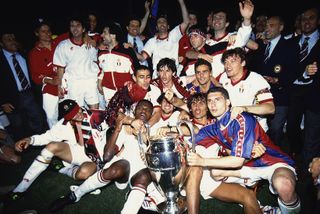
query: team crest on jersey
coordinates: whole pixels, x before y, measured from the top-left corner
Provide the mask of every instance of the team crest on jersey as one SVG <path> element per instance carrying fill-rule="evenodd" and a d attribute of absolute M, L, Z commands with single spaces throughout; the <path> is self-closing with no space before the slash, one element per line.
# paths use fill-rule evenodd
<path fill-rule="evenodd" d="M 118 57 L 116 64 L 118 65 L 116 66 L 121 66 L 121 61 Z"/>
<path fill-rule="evenodd" d="M 244 85 L 242 85 L 244 84 L 240 85 L 239 90 L 240 93 L 243 93 L 244 91 Z"/>
<path fill-rule="evenodd" d="M 281 72 L 282 68 L 281 65 L 275 65 L 273 70 L 274 70 L 275 73 L 277 73 Z"/>
<path fill-rule="evenodd" d="M 70 50 L 73 51 L 73 47 L 70 47 Z"/>

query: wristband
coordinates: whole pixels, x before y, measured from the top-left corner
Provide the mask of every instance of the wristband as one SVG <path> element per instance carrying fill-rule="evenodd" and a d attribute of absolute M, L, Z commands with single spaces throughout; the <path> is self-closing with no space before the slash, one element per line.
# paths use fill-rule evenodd
<path fill-rule="evenodd" d="M 35 140 L 33 136 L 31 136 L 30 139 L 30 145 L 33 145 Z"/>

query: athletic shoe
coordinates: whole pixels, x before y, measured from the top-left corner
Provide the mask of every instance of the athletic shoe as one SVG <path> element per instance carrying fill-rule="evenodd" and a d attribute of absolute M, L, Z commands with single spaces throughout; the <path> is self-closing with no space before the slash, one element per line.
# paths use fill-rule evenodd
<path fill-rule="evenodd" d="M 273 206 L 265 205 L 267 206 L 262 206 L 261 209 L 264 214 L 281 214 L 281 211 L 279 207 L 271 207 Z"/>
<path fill-rule="evenodd" d="M 75 203 L 77 198 L 76 197 L 74 193 L 75 192 L 70 192 L 68 195 L 64 196 L 63 196 L 60 198 L 56 200 L 51 204 L 49 210 L 50 208 L 50 212 L 54 213 L 55 212 L 62 210 L 65 206 Z"/>
<path fill-rule="evenodd" d="M 6 204 L 15 202 L 21 199 L 25 194 L 25 192 L 12 192 L 12 191 L 8 193 L 1 197 L 0 202 L 2 202 Z"/>
<path fill-rule="evenodd" d="M 101 190 L 99 189 L 97 189 L 92 191 L 88 194 L 96 195 L 99 195 L 101 192 Z M 76 185 L 72 185 L 71 184 L 70 189 L 73 193 L 75 190 L 79 188 L 80 187 Z"/>
<path fill-rule="evenodd" d="M 22 192 L 12 192 L 10 195 L 10 200 L 15 201 L 20 200 L 24 195 L 24 193 Z"/>
<path fill-rule="evenodd" d="M 146 198 L 145 196 L 144 202 L 143 200 L 142 207 L 143 209 L 152 211 L 156 212 L 160 212 L 160 211 L 155 203 L 151 198 L 147 196 Z"/>

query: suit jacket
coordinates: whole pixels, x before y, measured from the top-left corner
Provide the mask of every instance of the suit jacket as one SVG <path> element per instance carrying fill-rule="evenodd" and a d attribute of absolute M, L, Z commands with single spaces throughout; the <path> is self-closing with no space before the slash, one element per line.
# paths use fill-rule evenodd
<path fill-rule="evenodd" d="M 309 85 L 306 95 L 305 93 L 306 99 L 306 108 L 310 110 L 315 112 L 319 112 L 320 110 L 320 37 L 312 48 L 307 56 L 304 60 L 299 63 L 299 67 L 297 75 L 301 81 L 303 78 L 303 74 L 305 71 L 306 66 L 311 64 L 315 62 L 317 62 L 318 70 L 316 74 L 309 77 L 314 81 Z M 290 39 L 290 41 L 296 44 L 300 44 L 299 43 L 301 36 L 299 36 L 294 38 Z"/>
<path fill-rule="evenodd" d="M 18 87 L 16 83 L 15 79 L 10 66 L 1 48 L 0 50 L 0 106 L 4 104 L 9 103 L 13 105 L 16 109 L 19 105 L 19 94 Z"/>
<path fill-rule="evenodd" d="M 274 84 L 269 83 L 271 87 L 271 91 L 274 98 L 274 102 L 276 106 L 284 106 L 288 105 L 289 101 L 289 94 L 290 88 L 293 82 L 297 77 L 298 61 L 299 63 L 298 54 L 298 50 L 299 46 L 289 42 L 282 37 L 280 39 L 274 48 L 271 54 L 266 62 L 264 62 L 265 58 L 265 54 L 266 44 L 263 44 L 261 40 L 258 40 L 259 46 L 258 50 L 252 54 L 252 60 L 249 66 L 250 70 L 252 70 L 262 75 L 262 76 L 266 76 L 278 78 L 278 83 Z"/>

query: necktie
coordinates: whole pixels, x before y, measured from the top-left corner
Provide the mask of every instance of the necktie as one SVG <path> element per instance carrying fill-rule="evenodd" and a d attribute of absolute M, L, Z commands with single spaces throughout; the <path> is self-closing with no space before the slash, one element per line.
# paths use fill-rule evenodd
<path fill-rule="evenodd" d="M 304 41 L 301 47 L 299 54 L 300 62 L 304 60 L 306 57 L 308 53 L 308 40 L 310 39 L 309 37 L 305 37 Z"/>
<path fill-rule="evenodd" d="M 138 47 L 137 46 L 136 39 L 134 36 L 133 41 L 133 47 L 136 52 L 138 52 Z"/>
<path fill-rule="evenodd" d="M 271 42 L 268 42 L 267 47 L 266 45 L 265 54 L 264 52 L 265 57 L 264 62 L 266 63 L 269 58 L 269 54 L 271 45 Z"/>
<path fill-rule="evenodd" d="M 12 61 L 17 75 L 21 85 L 22 89 L 22 91 L 29 89 L 30 87 L 29 83 L 24 73 L 21 68 L 19 63 L 16 58 L 15 54 L 13 54 L 12 57 Z"/>

